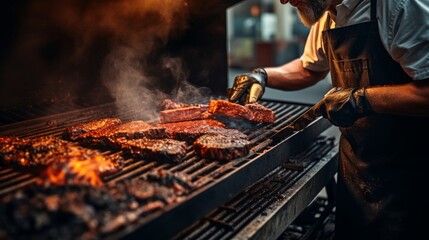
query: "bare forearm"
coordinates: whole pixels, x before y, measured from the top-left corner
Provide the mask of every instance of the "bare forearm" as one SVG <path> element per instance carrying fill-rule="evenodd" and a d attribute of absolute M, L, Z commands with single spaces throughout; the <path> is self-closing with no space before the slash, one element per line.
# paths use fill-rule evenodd
<path fill-rule="evenodd" d="M 378 113 L 384 113 L 401 115 L 422 116 L 429 116 L 429 79 L 427 80 L 414 81 L 410 83 L 402 85 L 383 86 L 369 87 L 367 90 L 367 98 L 370 103 L 373 110 Z"/>
<path fill-rule="evenodd" d="M 328 72 L 316 72 L 308 70 L 304 68 L 300 59 L 296 59 L 282 66 L 278 67 L 264 68 L 267 72 L 268 76 L 268 87 L 284 90 L 297 90 L 305 88 L 311 86 L 315 84 L 326 76 Z"/>

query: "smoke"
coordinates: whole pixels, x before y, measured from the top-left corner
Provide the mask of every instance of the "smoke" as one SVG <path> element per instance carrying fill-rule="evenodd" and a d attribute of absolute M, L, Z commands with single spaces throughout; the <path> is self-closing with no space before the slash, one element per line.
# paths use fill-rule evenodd
<path fill-rule="evenodd" d="M 25 95 L 34 94 L 34 100 L 46 95 L 52 98 L 61 98 L 65 96 L 83 96 L 95 99 L 103 97 L 105 92 L 118 102 L 118 107 L 127 109 L 132 108 L 147 112 L 147 116 L 154 116 L 157 104 L 166 97 L 176 100 L 188 101 L 206 95 L 208 90 L 195 88 L 187 80 L 189 74 L 180 56 L 172 56 L 170 43 L 184 36 L 189 27 L 190 13 L 186 0 L 61 0 L 43 0 L 39 1 L 30 1 L 22 7 L 22 14 L 16 15 L 23 18 L 15 22 L 17 33 L 9 42 L 16 44 L 9 48 L 8 62 L 3 75 L 11 80 L 4 87 L 4 91 L 19 91 Z M 33 91 L 43 85 L 45 89 Z"/>
<path fill-rule="evenodd" d="M 115 41 L 112 45 L 112 50 L 108 55 L 102 66 L 101 78 L 115 99 L 118 109 L 134 109 L 142 113 L 143 118 L 152 119 L 158 116 L 158 105 L 163 99 L 168 98 L 178 101 L 188 102 L 194 98 L 203 96 L 204 89 L 199 89 L 187 82 L 188 71 L 180 58 L 167 55 L 164 50 L 167 46 L 168 41 L 182 34 L 188 26 L 189 13 L 186 8 L 186 3 L 182 1 L 141 0 L 137 1 L 122 1 L 106 7 L 101 13 L 98 27 L 113 33 Z"/>

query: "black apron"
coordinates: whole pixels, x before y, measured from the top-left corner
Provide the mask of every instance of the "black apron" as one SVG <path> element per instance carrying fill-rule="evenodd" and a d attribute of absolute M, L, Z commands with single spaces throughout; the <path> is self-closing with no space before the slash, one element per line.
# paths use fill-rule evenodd
<path fill-rule="evenodd" d="M 429 235 L 429 229 L 425 230 L 429 217 L 429 199 L 423 196 L 429 187 L 429 148 L 428 133 L 429 119 L 424 117 L 412 117 L 384 114 L 374 114 L 358 120 L 352 127 L 340 128 L 341 133 L 340 146 L 340 159 L 338 175 L 336 213 L 336 239 L 415 239 L 419 236 Z M 371 0 L 371 21 L 341 28 L 330 29 L 330 18 L 322 35 L 330 66 L 333 86 L 347 88 L 399 84 L 413 81 L 403 70 L 399 64 L 393 60 L 383 46 L 379 35 L 376 14 L 376 0 Z"/>

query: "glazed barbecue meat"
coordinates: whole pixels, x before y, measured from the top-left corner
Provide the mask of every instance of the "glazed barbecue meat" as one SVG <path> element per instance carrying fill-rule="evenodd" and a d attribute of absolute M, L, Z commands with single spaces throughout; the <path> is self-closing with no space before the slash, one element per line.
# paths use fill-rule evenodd
<path fill-rule="evenodd" d="M 211 119 L 200 120 L 188 121 L 172 123 L 158 124 L 157 126 L 165 128 L 166 133 L 169 138 L 172 138 L 177 140 L 184 141 L 191 143 L 199 137 L 203 135 L 214 131 L 218 131 L 219 128 L 225 128 L 224 124 L 218 121 Z"/>
<path fill-rule="evenodd" d="M 22 149 L 25 149 L 29 144 L 29 140 L 11 136 L 0 136 L 0 164 L 2 165 L 19 164 L 20 155 L 26 156 L 25 155 L 25 151 Z"/>
<path fill-rule="evenodd" d="M 1 147 L 0 159 L 3 165 L 14 167 L 25 170 L 41 171 L 47 182 L 59 185 L 71 183 L 76 184 L 78 183 L 99 185 L 101 182 L 100 176 L 112 173 L 120 170 L 123 166 L 123 157 L 116 154 L 105 156 L 97 150 L 87 149 L 70 142 L 65 141 L 59 138 L 51 136 L 45 136 L 32 139 L 28 139 L 13 137 L 0 137 Z"/>
<path fill-rule="evenodd" d="M 76 125 L 66 128 L 62 134 L 62 138 L 66 140 L 68 140 L 75 141 L 79 135 L 92 131 L 110 127 L 118 125 L 122 123 L 121 119 L 115 118 L 101 118 L 103 119 L 96 120 L 89 122 Z"/>
<path fill-rule="evenodd" d="M 143 121 L 133 121 L 119 125 L 88 132 L 79 136 L 76 140 L 84 146 L 95 147 L 107 147 L 120 148 L 116 140 L 118 138 L 134 139 L 141 138 L 156 138 L 156 139 L 165 137 L 165 128 L 152 125 Z"/>
<path fill-rule="evenodd" d="M 0 160 L 4 165 L 8 165 L 25 169 L 30 169 L 34 170 L 45 167 L 52 163 L 54 161 L 61 160 L 64 154 L 74 151 L 78 146 L 56 137 L 48 136 L 43 136 L 31 139 L 27 139 L 14 137 L 0 137 Z"/>
<path fill-rule="evenodd" d="M 219 160 L 226 161 L 245 156 L 249 153 L 250 143 L 247 139 L 247 136 L 237 130 L 230 129 L 226 129 L 227 131 L 216 133 L 207 134 L 200 137 L 193 144 L 195 148 L 196 153 L 202 157 L 202 158 Z"/>
<path fill-rule="evenodd" d="M 156 139 L 143 138 L 139 139 L 135 139 L 131 140 L 123 139 L 117 139 L 117 145 L 120 145 L 124 154 L 132 155 L 131 156 L 145 159 L 165 161 L 180 162 L 182 158 L 186 155 L 187 149 L 188 144 L 184 141 L 180 141 L 172 139 Z"/>
<path fill-rule="evenodd" d="M 210 100 L 208 112 L 212 114 L 224 117 L 229 117 L 239 119 L 243 119 L 254 122 L 259 123 L 263 122 L 264 123 L 273 123 L 275 120 L 275 115 L 273 111 L 257 103 L 251 104 L 247 104 L 243 106 L 239 104 L 234 103 L 224 100 Z"/>

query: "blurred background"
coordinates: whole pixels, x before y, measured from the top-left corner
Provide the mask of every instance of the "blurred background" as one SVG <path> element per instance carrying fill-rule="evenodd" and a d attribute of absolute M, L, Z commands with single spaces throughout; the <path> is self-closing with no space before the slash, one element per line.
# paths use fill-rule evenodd
<path fill-rule="evenodd" d="M 288 62 L 301 56 L 309 30 L 310 29 L 302 24 L 297 13 L 296 9 L 289 4 L 283 5 L 278 1 L 268 0 L 247 0 L 234 5 L 227 10 L 228 48 L 228 86 L 232 86 L 235 76 L 242 73 L 249 71 L 257 67 L 279 66 Z M 313 104 L 322 98 L 322 97 L 331 87 L 330 76 L 309 88 L 297 91 L 282 91 L 268 88 L 263 98 L 273 100 L 282 100 L 294 102 Z"/>

